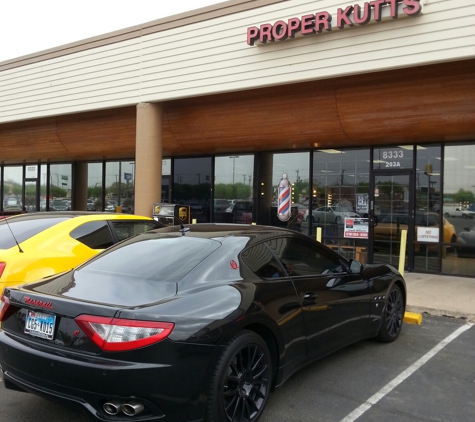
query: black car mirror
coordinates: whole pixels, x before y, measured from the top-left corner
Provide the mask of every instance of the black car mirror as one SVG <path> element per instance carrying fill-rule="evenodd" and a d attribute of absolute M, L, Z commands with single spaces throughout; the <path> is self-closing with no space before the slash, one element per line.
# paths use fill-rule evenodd
<path fill-rule="evenodd" d="M 358 261 L 354 259 L 351 259 L 350 262 L 349 271 L 354 274 L 358 274 L 362 272 L 363 267 L 361 263 Z"/>

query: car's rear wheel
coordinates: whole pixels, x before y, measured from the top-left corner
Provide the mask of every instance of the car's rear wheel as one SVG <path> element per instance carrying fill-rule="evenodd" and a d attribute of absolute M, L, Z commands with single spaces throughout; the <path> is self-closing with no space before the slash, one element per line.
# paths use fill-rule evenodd
<path fill-rule="evenodd" d="M 234 422 L 238 421 L 249 422 L 254 422 L 258 420 L 263 411 L 270 392 L 272 372 L 272 362 L 268 347 L 263 339 L 252 331 L 244 330 L 236 335 L 227 345 L 218 360 L 212 379 L 208 398 L 206 422 Z"/>
<path fill-rule="evenodd" d="M 385 342 L 391 342 L 396 340 L 399 335 L 402 327 L 405 309 L 404 299 L 400 287 L 397 285 L 393 285 L 388 295 L 386 305 L 383 313 L 381 325 L 378 335 L 378 340 Z"/>

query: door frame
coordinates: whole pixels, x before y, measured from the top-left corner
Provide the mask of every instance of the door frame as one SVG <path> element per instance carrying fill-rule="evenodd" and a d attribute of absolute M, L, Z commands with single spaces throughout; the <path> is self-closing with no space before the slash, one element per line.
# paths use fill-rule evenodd
<path fill-rule="evenodd" d="M 390 177 L 397 176 L 407 176 L 409 184 L 409 200 L 408 207 L 409 211 L 407 241 L 407 247 L 406 251 L 407 259 L 405 263 L 405 270 L 412 272 L 414 260 L 414 220 L 415 216 L 414 201 L 414 172 L 412 169 L 390 170 L 372 169 L 370 172 L 370 183 L 368 199 L 369 201 L 369 217 L 368 221 L 369 229 L 368 256 L 368 263 L 374 263 L 374 229 L 376 222 L 374 213 L 375 197 L 375 179 L 379 176 L 386 176 Z"/>

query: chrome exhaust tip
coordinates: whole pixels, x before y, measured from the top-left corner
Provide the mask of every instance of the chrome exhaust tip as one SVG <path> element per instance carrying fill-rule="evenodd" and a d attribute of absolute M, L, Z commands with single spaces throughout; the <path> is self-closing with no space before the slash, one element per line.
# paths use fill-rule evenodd
<path fill-rule="evenodd" d="M 128 416 L 135 416 L 141 413 L 144 409 L 144 408 L 143 404 L 136 402 L 128 402 L 130 403 L 126 403 L 121 406 L 121 409 L 124 414 Z"/>
<path fill-rule="evenodd" d="M 121 402 L 117 401 L 112 401 L 110 402 L 106 402 L 103 406 L 103 411 L 109 415 L 117 415 L 121 409 Z"/>

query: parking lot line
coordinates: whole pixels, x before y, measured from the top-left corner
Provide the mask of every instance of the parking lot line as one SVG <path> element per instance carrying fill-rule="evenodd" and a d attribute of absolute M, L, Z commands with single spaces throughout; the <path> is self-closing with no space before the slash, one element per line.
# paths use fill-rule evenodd
<path fill-rule="evenodd" d="M 411 375 L 427 362 L 451 342 L 464 332 L 472 327 L 475 324 L 469 323 L 459 328 L 443 340 L 427 353 L 412 365 L 405 370 L 371 397 L 364 403 L 340 421 L 341 422 L 353 422 L 361 416 L 375 404 L 383 398 L 397 386 Z"/>

